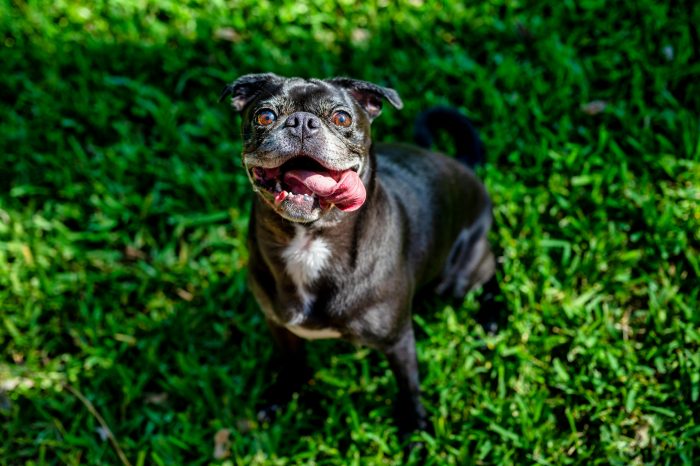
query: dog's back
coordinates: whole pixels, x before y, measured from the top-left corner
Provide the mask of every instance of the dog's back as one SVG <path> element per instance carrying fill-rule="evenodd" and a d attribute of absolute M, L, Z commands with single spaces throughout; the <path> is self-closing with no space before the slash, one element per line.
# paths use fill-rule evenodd
<path fill-rule="evenodd" d="M 491 203 L 484 185 L 467 166 L 456 159 L 407 144 L 376 144 L 379 182 L 393 202 L 397 205 L 407 228 L 409 245 L 405 254 L 412 254 L 419 268 L 416 273 L 418 287 L 435 282 L 439 293 L 461 297 L 470 289 L 482 283 L 493 274 L 493 258 L 485 238 L 491 224 Z"/>

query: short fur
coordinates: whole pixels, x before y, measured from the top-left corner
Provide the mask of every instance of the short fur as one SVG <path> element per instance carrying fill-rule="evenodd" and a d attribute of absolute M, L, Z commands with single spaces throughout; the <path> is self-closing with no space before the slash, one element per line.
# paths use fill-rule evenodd
<path fill-rule="evenodd" d="M 249 227 L 250 285 L 281 351 L 283 363 L 270 405 L 279 407 L 306 378 L 303 337 L 334 336 L 375 348 L 385 354 L 397 380 L 399 424 L 403 431 L 427 428 L 428 418 L 420 400 L 420 389 L 411 314 L 414 294 L 427 287 L 461 299 L 468 290 L 493 279 L 495 262 L 486 237 L 491 224 L 491 203 L 486 190 L 470 168 L 454 159 L 415 146 L 403 144 L 373 144 L 370 132 L 370 122 L 379 115 L 384 98 L 399 109 L 402 104 L 397 92 L 371 83 L 344 78 L 309 80 L 268 75 L 246 75 L 227 87 L 222 96 L 232 95 L 232 105 L 243 113 L 244 167 L 276 167 L 306 156 L 334 169 L 356 169 L 367 190 L 366 203 L 356 212 L 343 212 L 337 209 L 301 208 L 275 204 L 263 191 L 255 199 Z M 288 127 L 291 116 L 303 113 L 317 119 L 314 134 Z M 353 124 L 350 128 L 334 128 L 328 118 L 335 107 L 351 113 Z M 274 109 L 279 119 L 267 128 L 255 124 L 255 113 L 265 108 Z"/>

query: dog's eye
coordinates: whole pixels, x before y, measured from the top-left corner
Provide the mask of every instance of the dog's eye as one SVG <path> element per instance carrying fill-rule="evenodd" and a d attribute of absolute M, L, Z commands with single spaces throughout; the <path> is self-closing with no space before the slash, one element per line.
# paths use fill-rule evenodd
<path fill-rule="evenodd" d="M 268 109 L 263 109 L 257 113 L 256 117 L 256 121 L 259 125 L 264 126 L 270 125 L 276 121 L 277 117 L 274 112 Z"/>
<path fill-rule="evenodd" d="M 343 111 L 336 111 L 332 116 L 332 121 L 336 126 L 347 127 L 352 123 L 352 118 L 347 112 Z"/>

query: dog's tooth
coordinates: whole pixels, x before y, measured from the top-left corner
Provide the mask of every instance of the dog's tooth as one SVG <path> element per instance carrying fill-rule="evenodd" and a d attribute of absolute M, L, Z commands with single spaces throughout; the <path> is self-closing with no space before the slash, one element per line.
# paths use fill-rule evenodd
<path fill-rule="evenodd" d="M 280 181 L 278 180 L 275 185 L 275 189 L 277 193 L 278 192 L 282 191 L 282 189 Z"/>
<path fill-rule="evenodd" d="M 274 201 L 275 205 L 279 205 L 282 202 L 288 197 L 289 193 L 286 191 L 281 191 L 275 195 Z"/>

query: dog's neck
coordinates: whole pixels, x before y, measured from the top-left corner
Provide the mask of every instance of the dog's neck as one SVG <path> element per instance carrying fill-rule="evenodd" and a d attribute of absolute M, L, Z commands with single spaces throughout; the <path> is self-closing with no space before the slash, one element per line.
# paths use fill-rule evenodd
<path fill-rule="evenodd" d="M 264 201 L 258 197 L 255 202 L 251 227 L 255 228 L 254 236 L 261 253 L 270 264 L 283 263 L 288 274 L 302 295 L 308 291 L 310 286 L 328 267 L 332 267 L 337 271 L 343 270 L 347 272 L 354 269 L 357 263 L 360 245 L 367 229 L 373 227 L 374 222 L 366 218 L 370 213 L 370 206 L 376 202 L 381 193 L 381 186 L 376 177 L 376 157 L 370 148 L 370 153 L 360 175 L 367 192 L 365 204 L 358 210 L 346 213 L 335 208 L 316 221 L 308 224 L 292 222 L 280 216 Z"/>

